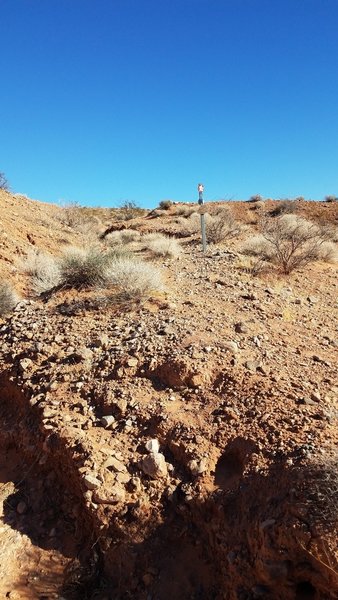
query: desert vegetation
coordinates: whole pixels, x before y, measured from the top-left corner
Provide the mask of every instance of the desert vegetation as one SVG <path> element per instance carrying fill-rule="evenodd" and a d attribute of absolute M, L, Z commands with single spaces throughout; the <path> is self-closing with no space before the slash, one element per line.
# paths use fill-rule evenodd
<path fill-rule="evenodd" d="M 18 300 L 17 296 L 12 287 L 8 282 L 0 282 L 0 316 L 4 315 L 10 312 L 15 306 Z"/>
<path fill-rule="evenodd" d="M 0 189 L 7 191 L 9 190 L 9 185 L 6 177 L 4 173 L 2 172 L 0 172 Z"/>
<path fill-rule="evenodd" d="M 336 256 L 335 245 L 330 241 L 333 232 L 329 229 L 292 214 L 287 214 L 273 221 L 265 220 L 261 225 L 261 234 L 246 241 L 242 247 L 242 253 L 260 258 L 260 260 L 270 262 L 278 268 L 285 274 L 289 274 L 294 270 L 317 260 L 334 261 Z"/>
<path fill-rule="evenodd" d="M 125 552 L 125 539 L 132 553 L 134 596 L 142 598 L 145 592 L 160 598 L 159 587 L 165 579 L 165 598 L 178 564 L 185 563 L 194 593 L 197 581 L 203 597 L 216 597 L 220 590 L 242 587 L 248 597 L 264 591 L 281 600 L 292 600 L 307 590 L 319 590 L 317 598 L 333 599 L 336 543 L 336 459 L 330 449 L 334 439 L 335 343 L 332 317 L 335 307 L 335 278 L 337 205 L 299 201 L 296 213 L 270 214 L 282 201 L 207 203 L 204 207 L 208 241 L 206 254 L 201 251 L 200 206 L 187 204 L 189 215 L 176 215 L 177 204 L 161 211 L 161 217 L 121 221 L 112 209 L 88 209 L 90 236 L 83 233 L 87 224 L 74 218 L 71 225 L 61 222 L 56 211 L 16 196 L 10 205 L 7 192 L 0 199 L 8 210 L 1 213 L 0 263 L 4 273 L 0 294 L 0 355 L 2 386 L 2 430 L 15 431 L 30 466 L 41 452 L 43 471 L 36 474 L 43 487 L 25 488 L 6 505 L 10 523 L 34 522 L 36 493 L 52 501 L 37 516 L 46 515 L 47 528 L 41 526 L 43 543 L 53 530 L 53 539 L 61 545 L 63 514 L 68 541 L 69 525 L 83 535 L 76 547 L 87 548 L 91 561 L 95 542 L 109 576 L 99 571 L 92 588 L 114 596 L 116 589 L 130 591 L 129 569 L 125 577 L 114 552 Z M 14 292 L 6 282 L 13 282 L 26 302 L 7 302 Z M 225 581 L 224 566 L 234 554 L 234 528 L 238 552 Z M 88 579 L 82 587 L 80 575 L 76 577 L 76 591 L 85 598 Z M 31 567 L 35 553 L 46 551 L 33 544 L 28 560 Z M 207 580 L 198 580 L 201 564 L 208 566 Z M 173 526 L 182 543 L 172 550 Z M 182 579 L 171 595 L 176 598 L 188 580 Z M 62 592 L 65 598 L 74 590 L 73 579 Z M 66 485 L 59 498 L 55 491 L 61 480 Z M 168 548 L 175 553 L 167 572 Z M 30 213 L 38 226 L 26 227 Z M 232 513 L 236 521 L 224 519 L 224 510 Z M 275 572 L 288 575 L 276 583 Z M 214 532 L 210 537 L 210 513 Z M 44 474 L 51 469 L 53 478 Z"/>

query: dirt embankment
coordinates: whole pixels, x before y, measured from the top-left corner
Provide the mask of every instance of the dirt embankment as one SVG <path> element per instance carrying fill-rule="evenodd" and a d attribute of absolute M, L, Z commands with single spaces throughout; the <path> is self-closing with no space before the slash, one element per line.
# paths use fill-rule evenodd
<path fill-rule="evenodd" d="M 337 345 L 333 327 L 336 281 L 333 265 L 315 264 L 286 278 L 254 278 L 239 268 L 237 240 L 201 255 L 194 239 L 187 239 L 180 260 L 162 259 L 169 295 L 141 303 L 102 307 L 93 292 L 58 292 L 54 297 L 24 301 L 0 325 L 1 402 L 0 409 L 3 454 L 1 495 L 3 499 L 2 551 L 0 595 L 6 598 L 107 598 L 251 600 L 323 600 L 337 597 L 336 507 L 337 493 L 336 363 L 334 359 Z M 171 216 L 140 221 L 140 228 L 160 230 L 178 227 Z M 18 558 L 9 574 L 8 565 L 14 547 Z M 250 209 L 242 203 L 233 209 L 239 211 Z"/>

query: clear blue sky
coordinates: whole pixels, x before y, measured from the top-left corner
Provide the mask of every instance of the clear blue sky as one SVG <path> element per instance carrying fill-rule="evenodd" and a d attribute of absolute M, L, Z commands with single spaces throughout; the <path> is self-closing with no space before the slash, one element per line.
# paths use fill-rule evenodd
<path fill-rule="evenodd" d="M 205 183 L 205 199 L 246 198 L 255 193 L 271 197 L 304 196 L 321 200 L 326 194 L 338 194 L 338 0 L 0 0 L 0 111 L 0 171 L 5 172 L 13 190 L 46 201 L 77 201 L 84 204 L 116 205 L 128 199 L 149 208 L 165 198 L 190 201 L 196 199 L 198 181 Z"/>

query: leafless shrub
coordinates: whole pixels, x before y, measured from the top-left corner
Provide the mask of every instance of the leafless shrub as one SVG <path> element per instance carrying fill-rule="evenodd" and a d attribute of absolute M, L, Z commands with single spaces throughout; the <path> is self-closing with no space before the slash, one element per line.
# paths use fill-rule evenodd
<path fill-rule="evenodd" d="M 86 223 L 88 223 L 88 219 L 80 204 L 76 202 L 70 202 L 61 208 L 59 214 L 59 218 L 61 222 L 71 228 L 75 229 L 81 226 Z"/>
<path fill-rule="evenodd" d="M 224 211 L 221 216 L 211 217 L 206 220 L 206 231 L 207 241 L 210 243 L 219 243 L 232 236 L 239 232 L 239 226 L 235 221 L 230 211 Z"/>
<path fill-rule="evenodd" d="M 6 282 L 2 282 L 0 285 L 0 317 L 11 311 L 16 305 L 18 301 L 18 298 L 16 294 L 10 284 Z"/>
<path fill-rule="evenodd" d="M 126 297 L 132 299 L 139 299 L 149 297 L 154 293 L 163 290 L 160 271 L 152 265 L 143 261 L 130 258 L 128 259 L 120 258 L 113 261 L 108 272 L 108 285 L 116 287 Z"/>
<path fill-rule="evenodd" d="M 30 276 L 31 280 L 31 290 L 38 295 L 55 287 L 61 282 L 61 276 L 59 266 L 57 260 L 51 256 L 38 251 L 30 253 L 25 260 L 22 260 L 20 265 L 23 272 Z"/>
<path fill-rule="evenodd" d="M 336 202 L 338 201 L 338 197 L 337 197 L 334 195 L 328 195 L 326 196 L 325 197 L 325 201 L 328 202 Z"/>
<path fill-rule="evenodd" d="M 135 202 L 131 201 L 125 201 L 116 211 L 115 215 L 115 219 L 121 221 L 127 221 L 139 217 L 143 216 L 147 211 L 138 206 Z"/>
<path fill-rule="evenodd" d="M 297 203 L 293 200 L 279 200 L 277 206 L 276 206 L 270 211 L 270 215 L 274 217 L 283 215 L 284 214 L 291 214 L 295 213 L 298 209 Z"/>
<path fill-rule="evenodd" d="M 7 191 L 9 191 L 9 185 L 4 173 L 2 172 L 0 172 L 0 189 Z"/>
<path fill-rule="evenodd" d="M 274 221 L 264 221 L 262 228 L 262 235 L 271 248 L 271 253 L 270 260 L 286 274 L 298 268 L 318 259 L 322 245 L 329 239 L 329 231 L 326 229 L 295 215 L 285 215 Z"/>
<path fill-rule="evenodd" d="M 254 195 L 252 195 L 249 199 L 248 201 L 253 203 L 256 202 L 260 202 L 264 200 L 262 196 L 258 194 Z"/>
<path fill-rule="evenodd" d="M 175 238 L 171 238 L 164 235 L 159 235 L 156 239 L 150 240 L 147 245 L 148 249 L 156 256 L 159 256 L 167 258 L 176 258 L 180 255 L 181 251 L 181 247 L 179 243 Z"/>

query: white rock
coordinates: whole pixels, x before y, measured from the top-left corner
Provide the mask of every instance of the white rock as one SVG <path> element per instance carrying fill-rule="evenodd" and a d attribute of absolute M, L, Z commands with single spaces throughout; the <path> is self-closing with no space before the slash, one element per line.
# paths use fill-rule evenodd
<path fill-rule="evenodd" d="M 108 416 L 103 416 L 101 419 L 101 424 L 106 428 L 108 428 L 115 423 L 115 417 L 111 415 L 106 415 Z"/>
<path fill-rule="evenodd" d="M 96 478 L 95 476 L 88 474 L 84 476 L 83 479 L 85 485 L 88 490 L 93 490 L 98 489 L 101 485 L 101 481 Z"/>
<path fill-rule="evenodd" d="M 167 466 L 164 455 L 160 453 L 152 453 L 143 458 L 142 464 L 142 468 L 145 474 L 149 475 L 151 478 L 156 479 L 164 478 L 168 475 L 168 471 Z"/>
<path fill-rule="evenodd" d="M 147 441 L 145 446 L 146 446 L 147 451 L 151 453 L 158 453 L 159 451 L 159 443 L 157 439 L 151 439 Z"/>

